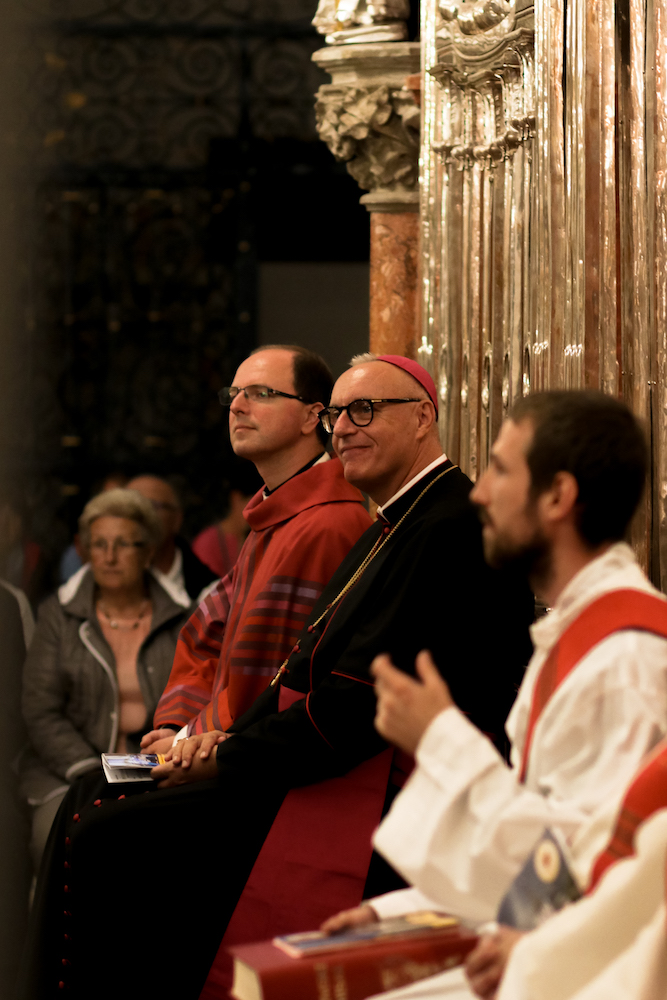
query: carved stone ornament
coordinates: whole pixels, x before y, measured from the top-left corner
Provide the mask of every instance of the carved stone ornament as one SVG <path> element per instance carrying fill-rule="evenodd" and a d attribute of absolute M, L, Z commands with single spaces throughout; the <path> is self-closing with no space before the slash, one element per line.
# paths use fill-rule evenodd
<path fill-rule="evenodd" d="M 312 23 L 320 34 L 324 34 L 326 43 L 333 45 L 341 44 L 404 41 L 407 37 L 407 28 L 405 23 L 410 11 L 408 0 L 324 0 L 320 0 Z"/>
<path fill-rule="evenodd" d="M 361 46 L 357 50 L 345 49 L 345 58 L 337 59 L 337 50 L 330 48 L 314 54 L 315 61 L 332 74 L 334 82 L 319 88 L 315 111 L 319 135 L 337 159 L 346 162 L 348 172 L 368 194 L 361 199 L 370 211 L 418 211 L 418 163 L 420 114 L 412 92 L 404 85 L 405 79 L 418 65 L 419 43 Z M 350 59 L 358 51 L 359 57 Z"/>
<path fill-rule="evenodd" d="M 447 22 L 455 22 L 460 30 L 465 35 L 471 35 L 487 31 L 501 22 L 511 13 L 513 4 L 507 0 L 472 0 L 472 2 L 464 2 L 455 3 L 450 0 L 440 0 L 438 7 L 442 19 Z"/>

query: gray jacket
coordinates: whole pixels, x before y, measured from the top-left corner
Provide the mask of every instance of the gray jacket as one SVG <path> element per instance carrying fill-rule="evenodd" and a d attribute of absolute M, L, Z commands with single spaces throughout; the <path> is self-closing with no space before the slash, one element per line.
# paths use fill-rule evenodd
<path fill-rule="evenodd" d="M 22 707 L 31 747 L 22 754 L 19 764 L 22 794 L 32 806 L 46 802 L 80 774 L 99 765 L 101 752 L 113 752 L 117 741 L 119 718 L 119 698 L 114 655 L 104 637 L 95 613 L 93 576 L 89 568 L 85 567 L 40 607 L 35 635 L 24 666 Z M 149 572 L 148 583 L 153 610 L 150 632 L 138 652 L 137 672 L 149 724 L 170 674 L 179 632 L 190 610 L 174 600 Z M 138 742 L 134 747 L 129 741 L 128 750 L 138 750 Z"/>

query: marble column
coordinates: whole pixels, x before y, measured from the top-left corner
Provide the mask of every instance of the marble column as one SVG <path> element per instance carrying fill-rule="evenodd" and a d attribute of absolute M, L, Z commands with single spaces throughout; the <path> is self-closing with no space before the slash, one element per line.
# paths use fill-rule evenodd
<path fill-rule="evenodd" d="M 331 75 L 333 83 L 320 87 L 316 108 L 319 134 L 337 158 L 346 162 L 348 171 L 367 192 L 360 200 L 371 214 L 370 283 L 370 320 L 369 349 L 376 353 L 393 353 L 416 357 L 417 339 L 419 195 L 418 188 L 419 111 L 414 92 L 414 75 L 419 68 L 420 48 L 419 43 L 379 43 L 330 46 L 314 53 L 313 60 Z"/>
<path fill-rule="evenodd" d="M 398 211 L 388 212 L 371 210 L 370 287 L 370 316 L 369 349 L 375 354 L 397 354 L 415 357 L 417 326 L 417 313 L 418 215 L 417 211 Z"/>

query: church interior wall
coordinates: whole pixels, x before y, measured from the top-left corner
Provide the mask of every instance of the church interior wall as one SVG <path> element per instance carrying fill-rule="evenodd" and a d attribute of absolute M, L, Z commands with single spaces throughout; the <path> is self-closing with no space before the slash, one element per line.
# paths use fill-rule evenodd
<path fill-rule="evenodd" d="M 325 355 L 335 377 L 344 371 L 351 357 L 368 349 L 369 301 L 369 264 L 364 262 L 267 262 L 259 264 L 258 327 L 258 345 L 293 341 Z"/>
<path fill-rule="evenodd" d="M 322 42 L 311 23 L 316 4 L 310 0 L 134 4 L 73 0 L 55 7 L 4 0 L 17 37 L 6 35 L 4 152 L 11 146 L 13 171 L 3 190 L 6 263 L 2 273 L 6 379 L 3 462 L 24 503 L 26 520 L 48 563 L 42 594 L 54 583 L 59 555 L 69 542 L 80 510 L 94 484 L 110 470 L 175 476 L 186 494 L 188 535 L 217 518 L 224 503 L 224 466 L 230 454 L 216 389 L 230 380 L 241 358 L 261 341 L 290 338 L 318 349 L 339 370 L 350 343 L 355 350 L 367 347 L 369 219 L 354 181 L 317 138 L 314 95 L 326 76 L 310 59 Z M 271 268 L 287 268 L 288 301 L 270 278 Z M 288 331 L 269 310 L 288 310 Z M 338 274 L 339 296 L 332 294 L 333 275 Z"/>

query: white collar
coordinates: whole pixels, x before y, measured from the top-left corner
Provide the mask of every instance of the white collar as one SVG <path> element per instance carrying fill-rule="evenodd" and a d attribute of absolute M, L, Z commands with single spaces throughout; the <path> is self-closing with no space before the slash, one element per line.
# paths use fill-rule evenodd
<path fill-rule="evenodd" d="M 182 566 L 183 562 L 182 555 L 180 548 L 176 545 L 174 559 L 170 568 L 167 572 L 162 574 L 165 578 L 171 582 L 180 582 L 182 579 Z"/>
<path fill-rule="evenodd" d="M 173 601 L 183 607 L 188 608 L 192 603 L 185 589 L 182 571 L 182 555 L 181 551 L 177 546 L 174 560 L 168 573 L 163 573 L 154 567 L 148 567 L 151 573 Z M 84 565 L 57 590 L 60 605 L 66 605 L 75 596 L 85 576 L 91 569 L 89 562 Z"/>
<path fill-rule="evenodd" d="M 165 573 L 154 566 L 150 566 L 150 571 L 174 602 L 184 607 L 189 607 L 191 601 L 185 587 L 183 572 L 183 560 L 182 553 L 179 547 L 177 546 L 172 564 L 169 570 Z"/>
<path fill-rule="evenodd" d="M 89 562 L 86 562 L 64 583 L 57 590 L 58 598 L 60 605 L 66 605 L 75 596 L 83 579 L 91 567 Z"/>
<path fill-rule="evenodd" d="M 419 481 L 439 465 L 445 463 L 448 459 L 444 453 L 425 468 L 414 477 L 398 491 L 384 504 L 376 509 L 381 516 L 387 508 L 415 485 Z"/>
<path fill-rule="evenodd" d="M 551 611 L 531 626 L 531 635 L 536 648 L 549 648 L 569 625 L 592 600 L 610 591 L 627 588 L 658 594 L 640 568 L 630 547 L 623 541 L 614 544 L 605 552 L 588 563 L 570 580 L 557 599 Z"/>

